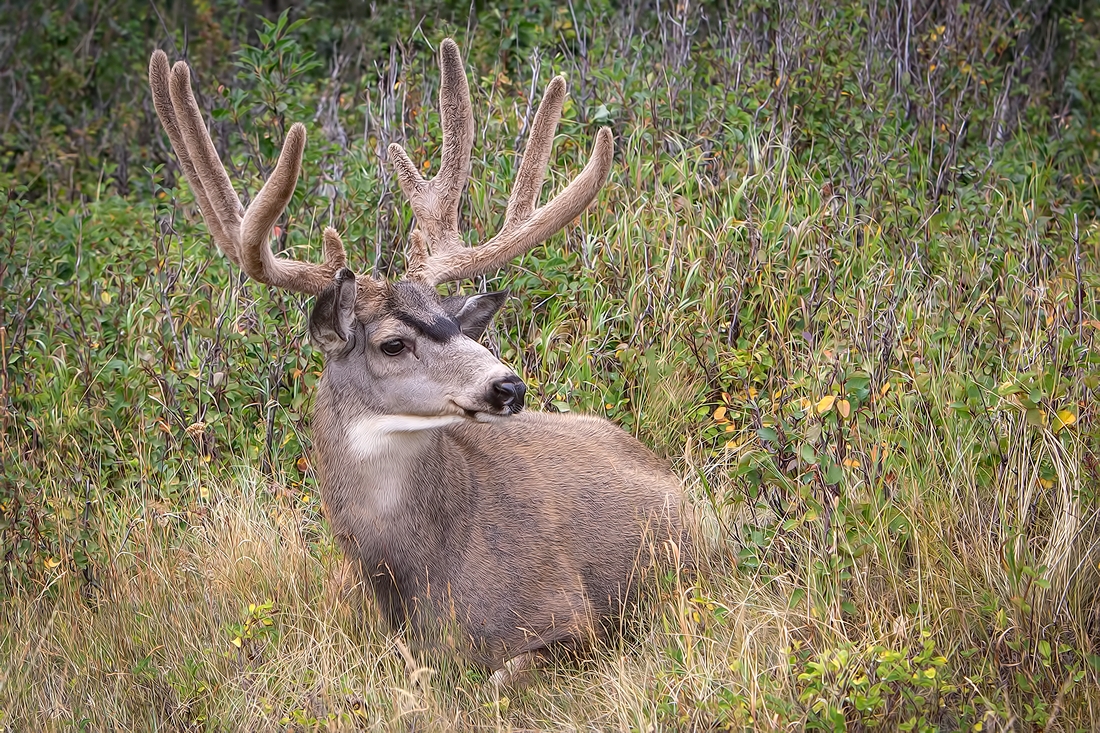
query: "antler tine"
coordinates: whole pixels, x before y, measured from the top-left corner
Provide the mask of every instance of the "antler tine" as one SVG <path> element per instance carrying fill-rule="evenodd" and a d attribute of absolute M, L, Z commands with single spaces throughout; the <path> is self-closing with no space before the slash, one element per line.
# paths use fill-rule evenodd
<path fill-rule="evenodd" d="M 549 84 L 535 117 L 524 155 L 509 201 L 504 224 L 500 232 L 484 244 L 431 255 L 406 276 L 434 285 L 476 276 L 506 263 L 541 243 L 563 228 L 589 205 L 605 182 L 613 161 L 613 143 L 611 131 L 605 127 L 599 131 L 592 153 L 584 169 L 564 190 L 542 207 L 535 209 L 549 161 L 554 136 L 566 95 L 565 77 L 557 76 Z"/>
<path fill-rule="evenodd" d="M 194 193 L 207 226 L 218 247 L 236 264 L 240 267 L 240 260 L 236 248 L 236 237 L 228 233 L 223 226 L 221 217 L 208 196 L 189 154 L 187 145 L 180 130 L 168 88 L 171 71 L 166 54 L 158 48 L 151 56 L 149 74 L 150 84 L 153 94 L 154 107 L 175 151 L 181 167 Z"/>
<path fill-rule="evenodd" d="M 536 205 L 544 180 L 552 150 L 553 140 L 567 93 L 565 76 L 558 75 L 553 78 L 547 87 L 534 119 L 527 143 L 506 212 L 504 228 L 521 223 L 530 217 Z"/>
<path fill-rule="evenodd" d="M 418 271 L 429 256 L 459 250 L 463 247 L 458 227 L 458 212 L 461 196 L 470 176 L 470 160 L 474 137 L 474 125 L 468 83 L 457 43 L 448 38 L 440 46 L 441 77 L 439 95 L 439 103 L 443 135 L 440 171 L 430 180 L 424 179 L 402 146 L 396 143 L 389 145 L 389 156 L 396 169 L 399 183 L 416 216 L 416 227 L 412 233 L 407 272 Z"/>
<path fill-rule="evenodd" d="M 268 243 L 272 227 L 290 201 L 300 172 L 306 137 L 305 128 L 296 122 L 289 131 L 275 169 L 250 206 L 244 210 L 217 155 L 191 88 L 189 66 L 180 60 L 169 70 L 167 56 L 159 49 L 151 55 L 149 76 L 156 110 L 177 154 L 182 168 L 196 196 L 205 221 L 217 246 L 251 278 L 272 286 L 315 295 L 332 283 L 334 274 L 346 264 L 342 241 L 334 230 L 326 229 L 324 235 L 324 264 L 318 265 L 275 257 Z"/>

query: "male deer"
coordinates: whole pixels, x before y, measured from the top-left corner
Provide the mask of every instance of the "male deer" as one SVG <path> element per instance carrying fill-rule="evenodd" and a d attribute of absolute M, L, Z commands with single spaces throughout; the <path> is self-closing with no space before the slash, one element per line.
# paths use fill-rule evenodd
<path fill-rule="evenodd" d="M 500 233 L 478 246 L 464 246 L 458 227 L 458 207 L 469 177 L 474 128 L 466 76 L 457 45 L 447 38 L 440 49 L 443 159 L 437 176 L 425 181 L 400 145 L 390 145 L 389 154 L 416 217 L 404 280 L 391 282 L 356 276 L 346 268 L 342 240 L 332 227 L 323 232 L 324 264 L 317 265 L 275 257 L 267 243 L 273 226 L 291 198 L 300 170 L 306 131 L 300 123 L 291 127 L 274 172 L 248 208 L 244 210 L 218 157 L 191 90 L 189 67 L 180 60 L 172 69 L 160 49 L 151 56 L 150 79 L 156 109 L 216 245 L 251 278 L 272 286 L 318 296 L 309 322 L 310 336 L 326 358 L 313 416 L 314 455 L 325 511 L 341 549 L 373 592 L 384 617 L 422 643 L 443 634 L 499 680 L 529 664 L 550 647 L 583 643 L 600 634 L 628 601 L 653 550 L 675 556 L 689 549 L 680 516 L 681 486 L 669 468 L 633 437 L 600 417 L 522 411 L 526 387 L 519 377 L 477 342 L 507 294 L 439 297 L 434 286 L 495 270 L 558 232 L 588 206 L 604 183 L 612 163 L 612 135 L 601 128 L 590 160 L 575 180 L 543 207 L 536 207 L 567 89 L 563 76 L 552 79 L 537 112 Z"/>

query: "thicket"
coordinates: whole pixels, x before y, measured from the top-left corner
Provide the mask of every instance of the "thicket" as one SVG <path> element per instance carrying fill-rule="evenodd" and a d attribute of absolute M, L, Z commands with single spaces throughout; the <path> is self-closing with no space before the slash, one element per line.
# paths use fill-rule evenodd
<path fill-rule="evenodd" d="M 612 126 L 618 147 L 612 181 L 577 226 L 494 279 L 517 294 L 491 334 L 492 346 L 526 378 L 536 408 L 601 412 L 673 459 L 699 505 L 716 578 L 748 578 L 805 623 L 783 650 L 790 687 L 771 695 L 711 674 L 701 689 L 675 681 L 693 669 L 690 642 L 662 646 L 655 725 L 960 727 L 1095 726 L 1100 720 L 1100 546 L 1096 400 L 1100 379 L 1100 226 L 1100 19 L 1086 2 L 880 2 L 430 3 L 38 2 L 0 5 L 0 461 L 0 562 L 6 619 L 13 625 L 31 601 L 76 592 L 93 608 L 124 585 L 136 526 L 153 522 L 165 543 L 180 542 L 211 516 L 225 486 L 260 476 L 264 506 L 306 518 L 304 552 L 329 552 L 309 464 L 308 406 L 322 363 L 305 339 L 308 300 L 249 284 L 214 250 L 154 114 L 145 74 L 153 47 L 190 62 L 220 155 L 245 199 L 259 190 L 292 121 L 309 127 L 305 169 L 275 247 L 315 261 L 322 226 L 340 229 L 358 270 L 399 274 L 411 219 L 384 157 L 387 144 L 401 141 L 415 160 L 438 160 L 435 47 L 452 34 L 467 55 L 479 135 L 465 215 L 473 242 L 498 228 L 533 104 L 551 73 L 566 72 L 571 86 L 549 184 L 559 186 L 581 166 L 598 126 Z M 728 622 L 732 601 L 702 580 L 680 610 L 701 636 Z M 182 717 L 214 719 L 214 708 L 190 703 Z M 15 634 L 0 649 L 26 661 Z"/>

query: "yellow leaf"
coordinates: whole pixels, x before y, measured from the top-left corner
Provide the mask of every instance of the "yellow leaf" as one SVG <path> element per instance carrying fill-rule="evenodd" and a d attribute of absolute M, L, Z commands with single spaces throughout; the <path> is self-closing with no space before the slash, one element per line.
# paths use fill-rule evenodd
<path fill-rule="evenodd" d="M 1057 413 L 1054 425 L 1054 432 L 1059 432 L 1063 429 L 1072 425 L 1076 422 L 1077 417 L 1073 412 L 1067 409 L 1063 409 Z"/>
<path fill-rule="evenodd" d="M 1049 489 L 1054 486 L 1054 482 L 1048 479 L 1040 478 L 1038 481 L 1041 487 L 1045 489 Z"/>
<path fill-rule="evenodd" d="M 840 414 L 843 418 L 848 418 L 850 411 L 850 404 L 848 400 L 839 400 L 836 404 L 837 409 Z"/>
<path fill-rule="evenodd" d="M 836 395 L 830 395 L 821 399 L 816 405 L 816 411 L 818 414 L 822 414 L 826 413 L 832 409 L 836 400 Z"/>
<path fill-rule="evenodd" d="M 727 410 L 724 405 L 716 408 L 713 414 L 713 419 L 717 422 L 724 422 L 726 418 L 726 414 Z"/>
<path fill-rule="evenodd" d="M 43 561 L 47 569 L 52 569 L 60 565 L 61 561 L 52 557 L 48 557 Z"/>
<path fill-rule="evenodd" d="M 232 644 L 238 648 L 241 648 L 242 644 L 242 639 L 238 636 L 231 641 Z"/>
<path fill-rule="evenodd" d="M 725 427 L 725 432 L 734 432 L 737 428 L 734 424 L 730 424 Z"/>
<path fill-rule="evenodd" d="M 101 291 L 100 298 L 103 304 L 108 305 L 111 303 L 112 297 L 108 291 L 104 290 L 105 291 Z"/>

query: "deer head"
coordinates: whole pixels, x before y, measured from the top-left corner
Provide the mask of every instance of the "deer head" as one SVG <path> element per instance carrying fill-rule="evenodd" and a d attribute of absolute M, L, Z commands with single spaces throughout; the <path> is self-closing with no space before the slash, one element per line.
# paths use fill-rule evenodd
<path fill-rule="evenodd" d="M 169 137 L 210 232 L 219 249 L 251 278 L 277 288 L 318 296 L 310 322 L 311 338 L 326 356 L 326 379 L 333 390 L 353 396 L 378 413 L 427 418 L 483 419 L 514 414 L 522 408 L 525 388 L 519 378 L 476 342 L 507 294 L 439 297 L 435 285 L 470 278 L 497 269 L 555 234 L 585 209 L 605 182 L 613 157 L 611 130 L 600 129 L 588 164 L 566 188 L 541 207 L 537 205 L 567 89 L 561 75 L 550 81 L 536 114 L 500 232 L 485 242 L 467 247 L 458 228 L 460 202 L 470 174 L 474 128 L 468 84 L 457 44 L 446 38 L 440 48 L 441 80 L 439 98 L 443 135 L 442 162 L 435 177 L 424 179 L 401 145 L 390 145 L 389 154 L 401 187 L 415 213 L 415 227 L 410 235 L 405 276 L 398 282 L 356 276 L 348 269 L 342 239 L 332 227 L 324 229 L 321 265 L 274 256 L 269 245 L 272 228 L 289 203 L 299 175 L 306 138 L 305 128 L 297 122 L 289 130 L 275 169 L 251 204 L 244 208 L 220 162 L 191 89 L 189 66 L 180 60 L 170 69 L 166 55 L 158 49 L 152 56 L 149 73 L 156 111 Z"/>

